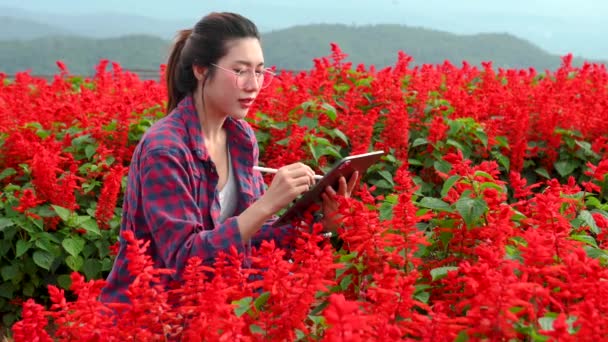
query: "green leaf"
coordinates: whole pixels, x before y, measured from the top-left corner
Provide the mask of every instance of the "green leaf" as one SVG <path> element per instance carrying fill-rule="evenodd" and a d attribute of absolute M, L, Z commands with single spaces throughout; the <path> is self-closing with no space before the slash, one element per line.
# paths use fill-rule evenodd
<path fill-rule="evenodd" d="M 259 326 L 255 324 L 251 324 L 250 326 L 250 330 L 252 334 L 265 334 L 266 332 Z"/>
<path fill-rule="evenodd" d="M 500 192 L 504 192 L 504 188 L 497 184 L 492 182 L 485 182 L 481 184 L 480 189 L 481 190 L 483 191 L 484 190 L 487 188 L 492 188 Z"/>
<path fill-rule="evenodd" d="M 419 292 L 414 295 L 414 298 L 419 301 L 423 303 L 428 303 L 429 298 L 430 300 L 430 295 L 428 292 L 424 291 L 423 292 Z"/>
<path fill-rule="evenodd" d="M 100 261 L 95 259 L 89 259 L 87 258 L 84 263 L 83 268 L 82 266 L 82 271 L 85 275 L 87 279 L 93 279 L 98 278 L 100 273 L 102 269 L 102 266 Z"/>
<path fill-rule="evenodd" d="M 307 317 L 315 324 L 313 325 L 322 326 L 326 326 L 326 320 L 324 316 L 314 315 L 311 314 Z"/>
<path fill-rule="evenodd" d="M 448 174 L 452 167 L 450 163 L 444 160 L 440 160 L 442 161 L 435 161 L 434 163 L 434 167 L 437 171 Z"/>
<path fill-rule="evenodd" d="M 554 320 L 555 322 L 556 317 L 549 317 L 545 316 L 538 319 L 538 322 L 542 330 L 551 331 L 553 331 L 554 330 L 553 325 Z"/>
<path fill-rule="evenodd" d="M 298 124 L 298 126 L 303 127 L 307 127 L 305 128 L 312 129 L 318 127 L 318 121 L 316 118 L 306 117 L 308 116 L 303 116 L 300 120 Z"/>
<path fill-rule="evenodd" d="M 422 166 L 423 164 L 420 160 L 413 158 L 409 158 L 408 160 L 408 164 L 412 166 Z"/>
<path fill-rule="evenodd" d="M 449 191 L 452 187 L 452 186 L 462 177 L 458 175 L 454 175 L 450 177 L 444 182 L 441 192 L 441 196 L 442 198 L 446 197 Z"/>
<path fill-rule="evenodd" d="M 443 278 L 447 275 L 449 271 L 454 271 L 458 270 L 458 267 L 454 266 L 443 266 L 445 267 L 440 267 L 432 269 L 430 273 L 432 277 L 432 281 L 438 280 Z"/>
<path fill-rule="evenodd" d="M 348 138 L 342 131 L 337 128 L 333 129 L 332 132 L 346 144 L 350 143 Z"/>
<path fill-rule="evenodd" d="M 340 286 L 342 290 L 346 290 L 352 282 L 352 275 L 350 274 L 346 276 L 340 281 Z"/>
<path fill-rule="evenodd" d="M 54 260 L 54 258 L 52 254 L 46 251 L 40 250 L 38 250 L 34 252 L 33 257 L 34 262 L 40 267 L 48 271 L 50 268 Z"/>
<path fill-rule="evenodd" d="M 97 149 L 97 146 L 93 145 L 87 145 L 85 148 L 85 156 L 89 159 L 94 155 Z"/>
<path fill-rule="evenodd" d="M 588 257 L 595 259 L 606 258 L 608 258 L 608 252 L 605 251 L 599 248 L 597 248 L 589 246 L 585 246 L 584 248 L 586 252 Z"/>
<path fill-rule="evenodd" d="M 81 222 L 79 226 L 84 229 L 88 232 L 101 237 L 101 233 L 99 229 L 96 221 L 92 217 L 88 217 L 88 219 L 82 222 Z"/>
<path fill-rule="evenodd" d="M 328 103 L 324 103 L 321 107 L 325 110 L 324 112 L 328 117 L 331 121 L 335 121 L 337 117 L 337 113 L 335 107 Z"/>
<path fill-rule="evenodd" d="M 415 147 L 423 145 L 428 144 L 428 140 L 425 138 L 416 138 L 412 144 L 412 147 Z"/>
<path fill-rule="evenodd" d="M 546 169 L 541 167 L 542 168 L 539 168 L 535 169 L 535 172 L 540 175 L 546 178 L 546 179 L 550 179 L 551 178 Z"/>
<path fill-rule="evenodd" d="M 509 158 L 498 152 L 492 151 L 492 155 L 504 169 L 508 171 L 510 167 L 510 162 Z"/>
<path fill-rule="evenodd" d="M 296 339 L 296 341 L 304 340 L 305 336 L 306 337 L 305 333 L 301 330 L 299 329 L 295 329 Z"/>
<path fill-rule="evenodd" d="M 487 135 L 483 130 L 479 129 L 478 129 L 473 132 L 473 133 L 482 143 L 484 147 L 487 147 L 488 143 L 488 139 Z"/>
<path fill-rule="evenodd" d="M 586 210 L 581 210 L 578 217 L 584 221 L 589 228 L 593 233 L 598 234 L 601 232 L 595 221 L 595 220 L 590 212 Z"/>
<path fill-rule="evenodd" d="M 0 273 L 4 281 L 9 281 L 14 279 L 18 277 L 20 273 L 18 265 L 5 265 L 0 271 Z"/>
<path fill-rule="evenodd" d="M 394 186 L 394 183 L 393 178 L 391 173 L 385 170 L 381 170 L 377 172 L 384 178 L 384 179 L 388 181 L 391 186 Z"/>
<path fill-rule="evenodd" d="M 34 285 L 33 284 L 28 282 L 29 283 L 25 283 L 23 286 L 22 292 L 24 296 L 29 297 L 33 297 L 36 289 Z"/>
<path fill-rule="evenodd" d="M 390 220 L 393 216 L 393 210 L 396 201 L 391 199 L 398 197 L 395 195 L 388 195 L 382 203 L 379 209 L 379 217 L 381 221 L 383 221 Z"/>
<path fill-rule="evenodd" d="M 235 305 L 234 310 L 237 317 L 240 317 L 247 312 L 248 312 L 251 306 L 253 299 L 252 297 L 244 297 L 244 298 L 232 302 L 232 305 Z"/>
<path fill-rule="evenodd" d="M 266 291 L 267 292 L 264 292 L 257 297 L 254 302 L 254 307 L 257 309 L 255 310 L 261 311 L 261 308 L 265 305 L 268 300 L 270 296 L 270 292 Z"/>
<path fill-rule="evenodd" d="M 0 172 L 0 180 L 1 180 L 8 177 L 13 175 L 17 173 L 15 169 L 13 168 L 7 168 Z"/>
<path fill-rule="evenodd" d="M 10 219 L 2 217 L 0 217 L 0 231 L 3 231 L 5 228 L 10 227 L 15 225 L 15 223 Z"/>
<path fill-rule="evenodd" d="M 592 237 L 588 235 L 582 234 L 579 234 L 569 237 L 573 240 L 579 241 L 591 246 L 598 248 L 598 246 L 596 240 Z"/>
<path fill-rule="evenodd" d="M 602 206 L 601 202 L 596 197 L 592 196 L 587 196 L 585 202 L 585 207 L 590 208 L 601 208 Z"/>
<path fill-rule="evenodd" d="M 469 338 L 466 330 L 462 329 L 456 337 L 454 341 L 455 342 L 465 342 L 469 341 Z"/>
<path fill-rule="evenodd" d="M 447 145 L 455 147 L 458 150 L 462 151 L 465 156 L 465 157 L 469 154 L 465 154 L 464 152 L 466 148 L 460 143 L 457 141 L 452 139 L 448 139 L 446 143 Z"/>
<path fill-rule="evenodd" d="M 18 258 L 20 257 L 28 251 L 32 243 L 24 240 L 18 240 L 16 244 L 16 253 L 15 257 Z"/>
<path fill-rule="evenodd" d="M 574 171 L 579 165 L 578 163 L 572 160 L 563 160 L 555 162 L 554 166 L 558 173 L 563 177 L 565 177 L 573 173 Z"/>
<path fill-rule="evenodd" d="M 467 227 L 472 228 L 473 224 L 487 209 L 487 204 L 483 199 L 477 198 L 461 197 L 455 204 L 455 208 L 460 214 L 466 223 Z"/>
<path fill-rule="evenodd" d="M 71 215 L 72 214 L 70 210 L 60 206 L 55 205 L 51 205 L 52 207 L 63 222 L 68 222 L 69 219 Z"/>
<path fill-rule="evenodd" d="M 77 272 L 80 271 L 81 267 L 83 266 L 84 260 L 82 257 L 69 255 L 66 259 L 66 263 L 72 270 Z"/>
<path fill-rule="evenodd" d="M 67 290 L 70 289 L 71 285 L 71 279 L 70 275 L 68 275 L 62 274 L 64 275 L 60 275 L 57 277 L 57 281 L 60 287 Z"/>
<path fill-rule="evenodd" d="M 489 180 L 494 180 L 494 178 L 488 173 L 480 170 L 476 170 L 473 176 L 476 177 L 480 176 L 488 179 Z"/>
<path fill-rule="evenodd" d="M 14 291 L 18 288 L 13 283 L 9 282 L 5 282 L 0 284 L 0 297 L 3 297 L 11 300 L 14 299 L 13 296 Z"/>
<path fill-rule="evenodd" d="M 62 245 L 67 252 L 71 255 L 75 257 L 76 256 L 83 250 L 85 243 L 85 241 L 81 238 L 75 236 L 71 238 L 67 238 L 62 241 Z"/>
<path fill-rule="evenodd" d="M 453 211 L 449 204 L 438 198 L 430 197 L 425 197 L 420 200 L 419 205 L 419 206 L 423 207 L 440 211 L 451 212 Z"/>

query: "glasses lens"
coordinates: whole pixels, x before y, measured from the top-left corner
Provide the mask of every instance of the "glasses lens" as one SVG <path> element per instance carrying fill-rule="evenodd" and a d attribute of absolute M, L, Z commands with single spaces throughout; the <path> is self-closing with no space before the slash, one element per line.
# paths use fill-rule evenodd
<path fill-rule="evenodd" d="M 264 88 L 268 87 L 271 83 L 274 77 L 274 75 L 271 71 L 267 70 L 263 70 L 265 71 L 261 74 L 261 79 L 258 81 L 261 83 L 261 87 Z"/>
<path fill-rule="evenodd" d="M 258 74 L 251 72 L 242 72 L 236 79 L 236 84 L 239 89 L 244 89 L 249 86 L 253 85 L 249 83 L 255 80 L 260 88 L 265 88 L 271 84 L 274 75 L 270 70 L 265 70 Z"/>

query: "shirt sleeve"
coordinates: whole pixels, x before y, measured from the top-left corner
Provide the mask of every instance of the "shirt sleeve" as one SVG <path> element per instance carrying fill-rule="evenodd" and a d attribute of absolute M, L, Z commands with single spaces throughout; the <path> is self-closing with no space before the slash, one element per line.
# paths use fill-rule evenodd
<path fill-rule="evenodd" d="M 251 244 L 258 248 L 262 241 L 267 240 L 274 240 L 276 246 L 285 249 L 291 249 L 293 245 L 291 237 L 293 236 L 293 228 L 289 225 L 284 225 L 277 227 L 273 226 L 274 222 L 279 218 L 275 214 L 273 217 L 266 221 L 257 233 L 251 238 Z M 253 201 L 257 201 L 265 192 L 266 188 L 261 172 L 253 170 L 253 182 L 256 196 Z M 249 134 L 253 144 L 253 157 L 254 165 L 258 165 L 259 159 L 259 147 L 253 131 L 249 126 Z"/>
<path fill-rule="evenodd" d="M 198 256 L 207 264 L 212 264 L 219 252 L 229 250 L 233 245 L 239 252 L 243 252 L 243 244 L 238 226 L 236 217 L 229 218 L 211 230 L 205 230 L 200 218 L 201 212 L 192 193 L 192 176 L 179 157 L 179 152 L 169 150 L 159 149 L 148 152 L 143 158 L 141 166 L 142 204 L 146 224 L 153 239 L 150 248 L 156 248 L 166 267 L 176 269 L 178 277 L 185 266 L 187 259 L 193 256 Z M 208 197 L 204 196 L 208 206 L 210 205 Z"/>
<path fill-rule="evenodd" d="M 274 240 L 277 247 L 285 249 L 290 249 L 292 246 L 291 238 L 293 233 L 293 228 L 289 225 L 284 225 L 276 227 L 273 226 L 274 222 L 279 218 L 274 214 L 273 217 L 266 221 L 257 233 L 252 238 L 252 246 L 259 247 L 263 240 Z M 260 193 L 263 194 L 265 190 L 263 178 L 258 172 L 254 171 L 254 177 L 259 177 L 258 184 Z"/>

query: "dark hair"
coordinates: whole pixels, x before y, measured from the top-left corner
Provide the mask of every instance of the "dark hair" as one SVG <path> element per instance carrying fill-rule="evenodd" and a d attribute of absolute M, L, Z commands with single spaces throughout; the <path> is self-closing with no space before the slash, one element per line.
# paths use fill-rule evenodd
<path fill-rule="evenodd" d="M 199 20 L 193 28 L 179 31 L 177 35 L 169 57 L 165 73 L 168 94 L 167 113 L 170 113 L 187 94 L 195 90 L 197 84 L 197 80 L 192 69 L 193 65 L 208 67 L 227 54 L 227 43 L 232 40 L 242 38 L 255 38 L 260 39 L 258 29 L 252 21 L 238 14 L 225 12 L 221 13 L 213 12 Z M 214 69 L 210 69 L 207 77 L 212 78 Z"/>

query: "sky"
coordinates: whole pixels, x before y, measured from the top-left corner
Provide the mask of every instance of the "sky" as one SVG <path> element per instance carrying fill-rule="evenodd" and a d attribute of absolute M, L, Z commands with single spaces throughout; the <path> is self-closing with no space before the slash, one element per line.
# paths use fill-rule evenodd
<path fill-rule="evenodd" d="M 252 19 L 262 31 L 283 28 L 300 24 L 339 23 L 360 25 L 385 23 L 409 25 L 441 30 L 459 34 L 469 34 L 483 32 L 511 33 L 521 38 L 527 39 L 552 53 L 565 53 L 570 52 L 590 58 L 608 59 L 608 45 L 604 43 L 608 30 L 608 2 L 604 0 L 430 0 L 423 1 L 401 0 L 312 0 L 300 1 L 278 0 L 190 0 L 168 1 L 140 0 L 90 0 L 86 1 L 66 0 L 0 0 L 0 7 L 9 7 L 55 14 L 74 15 L 109 12 L 115 12 L 194 23 L 201 17 L 211 11 L 232 11 L 240 13 Z"/>
<path fill-rule="evenodd" d="M 338 10 L 348 7 L 353 7 L 365 8 L 369 16 L 369 20 L 376 20 L 380 18 L 373 18 L 378 6 L 388 7 L 395 11 L 404 11 L 410 9 L 429 10 L 443 9 L 455 12 L 470 12 L 553 16 L 559 18 L 566 18 L 574 16 L 583 17 L 595 17 L 599 18 L 608 14 L 608 1 L 598 0 L 512 0 L 508 1 L 486 0 L 462 0 L 458 1 L 440 0 L 418 1 L 396 0 L 339 0 L 327 1 L 309 0 L 305 1 L 251 0 L 186 0 L 174 1 L 126 0 L 94 0 L 86 1 L 64 0 L 26 0 L 18 2 L 11 0 L 0 0 L 0 5 L 8 7 L 17 7 L 33 10 L 41 10 L 49 12 L 66 14 L 71 13 L 76 14 L 106 11 L 133 13 L 159 18 L 183 19 L 192 17 L 193 13 L 203 14 L 209 10 L 228 9 L 245 11 L 260 4 L 275 6 L 279 8 L 291 8 L 295 9 L 317 5 L 321 12 L 325 9 Z"/>

